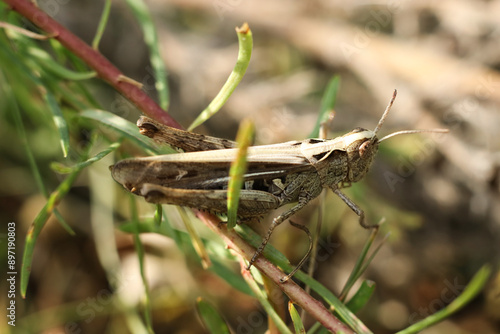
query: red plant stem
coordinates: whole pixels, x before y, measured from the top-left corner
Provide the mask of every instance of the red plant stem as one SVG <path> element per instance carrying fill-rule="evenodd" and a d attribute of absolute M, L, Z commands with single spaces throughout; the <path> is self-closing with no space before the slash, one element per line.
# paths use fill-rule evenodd
<path fill-rule="evenodd" d="M 133 84 L 122 80 L 124 76 L 118 68 L 117 68 L 97 50 L 94 49 L 61 25 L 41 10 L 28 0 L 2 0 L 6 3 L 14 10 L 29 20 L 34 24 L 58 41 L 69 50 L 81 59 L 92 69 L 97 72 L 98 76 L 107 82 L 134 104 L 145 114 L 154 119 L 166 125 L 177 128 L 181 128 L 181 125 L 176 121 L 142 90 Z"/>

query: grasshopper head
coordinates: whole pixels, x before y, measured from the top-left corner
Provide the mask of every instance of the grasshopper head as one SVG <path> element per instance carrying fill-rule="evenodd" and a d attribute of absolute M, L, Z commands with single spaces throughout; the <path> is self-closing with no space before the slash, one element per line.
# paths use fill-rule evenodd
<path fill-rule="evenodd" d="M 356 182 L 363 178 L 370 168 L 375 156 L 378 151 L 378 147 L 379 141 L 377 137 L 377 134 L 385 120 L 392 106 L 397 94 L 395 89 L 393 95 L 390 101 L 376 127 L 373 131 L 362 128 L 357 128 L 343 136 L 343 139 L 347 154 L 348 172 L 345 182 Z"/>
<path fill-rule="evenodd" d="M 343 136 L 343 138 L 347 155 L 349 170 L 346 182 L 357 182 L 367 173 L 371 165 L 378 150 L 378 146 L 379 142 L 376 135 L 373 131 L 361 128 L 357 128 Z"/>
<path fill-rule="evenodd" d="M 343 136 L 344 143 L 348 157 L 349 170 L 346 182 L 358 182 L 368 171 L 378 150 L 379 143 L 387 139 L 397 135 L 427 132 L 436 133 L 448 133 L 447 129 L 413 130 L 405 130 L 392 133 L 380 139 L 377 138 L 377 134 L 384 122 L 392 106 L 397 94 L 397 90 L 394 90 L 393 95 L 381 118 L 373 131 L 361 128 L 357 128 Z"/>

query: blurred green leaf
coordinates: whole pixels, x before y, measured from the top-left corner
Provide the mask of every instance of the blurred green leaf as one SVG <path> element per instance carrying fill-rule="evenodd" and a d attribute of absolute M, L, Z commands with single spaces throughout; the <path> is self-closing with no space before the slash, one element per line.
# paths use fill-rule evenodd
<path fill-rule="evenodd" d="M 253 295 L 252 292 L 239 274 L 231 270 L 222 263 L 227 260 L 234 261 L 234 258 L 230 256 L 230 253 L 222 243 L 203 239 L 204 246 L 209 252 L 212 265 L 210 266 L 209 270 L 213 272 L 233 287 L 246 294 Z M 140 233 L 157 233 L 172 238 L 174 234 L 177 238 L 176 242 L 179 248 L 184 250 L 191 249 L 192 254 L 196 253 L 193 247 L 191 238 L 187 232 L 173 229 L 166 233 L 166 231 L 155 223 L 154 219 L 142 219 L 140 223 L 134 226 L 135 222 L 127 222 L 119 225 L 120 230 L 127 233 L 134 233 L 134 228 Z"/>
<path fill-rule="evenodd" d="M 340 85 L 340 75 L 335 75 L 329 82 L 327 86 L 323 95 L 321 103 L 320 110 L 317 120 L 312 132 L 309 136 L 309 138 L 318 138 L 321 125 L 328 120 L 330 112 L 334 110 L 335 102 L 336 104 L 337 95 Z"/>
<path fill-rule="evenodd" d="M 363 308 L 370 299 L 374 292 L 376 287 L 376 283 L 372 281 L 368 280 L 363 280 L 362 284 L 356 292 L 354 296 L 345 304 L 352 311 L 350 312 L 356 313 Z"/>
<path fill-rule="evenodd" d="M 52 113 L 52 116 L 57 129 L 58 129 L 62 151 L 63 151 L 63 157 L 67 157 L 68 152 L 69 148 L 69 133 L 68 126 L 64 118 L 61 110 L 55 98 L 51 93 L 47 92 L 45 95 L 45 99 Z"/>
<path fill-rule="evenodd" d="M 194 226 L 192 221 L 193 217 L 188 215 L 187 207 L 177 207 L 179 213 L 190 237 L 193 247 L 195 250 L 201 261 L 201 263 L 204 269 L 208 269 L 211 265 L 211 261 L 207 251 L 197 229 Z"/>
<path fill-rule="evenodd" d="M 294 326 L 295 333 L 306 333 L 302 320 L 293 302 L 289 301 L 288 306 L 288 310 L 292 320 L 292 322 Z"/>
<path fill-rule="evenodd" d="M 200 296 L 197 300 L 197 309 L 199 314 L 209 333 L 220 334 L 230 334 L 229 328 L 214 306 L 204 300 Z"/>
<path fill-rule="evenodd" d="M 103 9 L 99 23 L 96 33 L 92 43 L 92 47 L 97 50 L 103 34 L 108 21 L 112 2 L 111 0 L 105 0 Z"/>
<path fill-rule="evenodd" d="M 349 277 L 344 286 L 340 295 L 339 299 L 344 300 L 350 290 L 357 280 L 362 274 L 366 269 L 377 253 L 383 243 L 384 243 L 385 239 L 380 244 L 372 253 L 370 257 L 367 258 L 368 253 L 379 231 L 378 227 L 372 229 L 372 232 L 366 242 L 361 252 Z"/>
<path fill-rule="evenodd" d="M 100 160 L 110 153 L 117 149 L 121 144 L 121 142 L 117 142 L 112 144 L 107 148 L 97 154 L 91 158 L 88 159 L 73 166 L 69 167 L 63 165 L 57 162 L 51 163 L 51 168 L 55 171 L 62 174 L 68 174 L 73 172 L 77 170 L 80 170 L 89 166 L 93 163 Z"/>
<path fill-rule="evenodd" d="M 74 71 L 70 70 L 56 62 L 49 54 L 42 50 L 36 47 L 28 47 L 27 53 L 33 56 L 32 61 L 36 61 L 38 65 L 45 70 L 50 73 L 54 75 L 60 79 L 72 81 L 87 80 L 96 77 L 96 72 L 92 71 L 84 72 Z"/>
<path fill-rule="evenodd" d="M 26 237 L 21 270 L 21 296 L 25 298 L 31 270 L 35 245 L 38 237 L 42 229 L 55 208 L 63 197 L 67 194 L 80 172 L 80 168 L 69 175 L 50 196 L 46 204 L 38 214 L 29 229 Z"/>
<path fill-rule="evenodd" d="M 269 317 L 274 323 L 277 329 L 282 333 L 286 334 L 291 333 L 287 326 L 277 313 L 269 301 L 267 296 L 264 290 L 260 288 L 252 275 L 252 271 L 242 270 L 241 272 L 246 282 L 250 288 L 253 292 L 254 296 L 257 298 Z M 239 263 L 243 266 L 243 261 Z"/>
<path fill-rule="evenodd" d="M 85 110 L 78 114 L 78 117 L 90 119 L 97 121 L 113 129 L 141 147 L 147 151 L 156 154 L 170 152 L 175 152 L 174 150 L 165 146 L 161 148 L 156 147 L 150 139 L 140 134 L 136 125 L 124 119 L 109 112 L 103 110 L 89 109 L 90 110 Z"/>
<path fill-rule="evenodd" d="M 138 227 L 140 223 L 139 224 L 139 219 L 136 202 L 136 198 L 130 196 L 130 209 L 133 222 L 134 234 L 133 232 L 134 246 L 136 252 L 139 264 L 139 268 L 144 289 L 144 316 L 145 324 L 148 330 L 148 332 L 153 333 L 152 316 L 152 310 L 150 290 L 148 281 L 146 277 L 145 268 L 145 252 L 144 247 L 141 240 L 139 236 L 140 235 Z"/>
<path fill-rule="evenodd" d="M 144 1 L 140 0 L 126 0 L 127 3 L 136 17 L 142 29 L 145 42 L 150 52 L 150 61 L 153 68 L 154 76 L 155 86 L 159 99 L 161 108 L 168 111 L 169 103 L 169 93 L 167 75 L 168 74 L 159 49 L 160 42 L 158 40 L 157 33 L 152 18 Z M 147 85 L 144 89 L 148 89 Z"/>
<path fill-rule="evenodd" d="M 236 271 L 231 270 L 222 263 L 218 257 L 212 256 L 212 266 L 210 267 L 210 271 L 214 272 L 217 276 L 221 278 L 234 288 L 250 296 L 254 296 L 253 292 L 246 283 L 241 276 L 239 272 L 234 272 Z"/>
<path fill-rule="evenodd" d="M 491 273 L 491 265 L 483 265 L 474 276 L 461 294 L 446 307 L 420 321 L 401 331 L 397 332 L 397 334 L 409 334 L 418 333 L 434 324 L 435 324 L 445 319 L 461 309 L 477 296 L 482 289 L 483 289 L 489 278 Z"/>

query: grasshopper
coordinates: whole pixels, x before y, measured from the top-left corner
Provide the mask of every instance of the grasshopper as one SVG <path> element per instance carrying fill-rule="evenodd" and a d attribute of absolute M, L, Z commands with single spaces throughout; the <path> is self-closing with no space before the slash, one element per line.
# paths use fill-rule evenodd
<path fill-rule="evenodd" d="M 329 188 L 337 195 L 358 215 L 360 225 L 366 228 L 377 226 L 366 224 L 364 211 L 340 190 L 362 179 L 368 171 L 378 150 L 379 143 L 396 135 L 423 132 L 447 132 L 447 129 L 397 131 L 379 140 L 377 135 L 389 112 L 397 94 L 396 89 L 381 118 L 374 130 L 357 128 L 342 136 L 331 139 L 309 139 L 270 145 L 252 146 L 247 149 L 247 171 L 244 177 L 244 186 L 240 193 L 238 217 L 242 220 L 261 216 L 286 204 L 295 203 L 291 208 L 273 219 L 266 235 L 250 261 L 248 269 L 262 252 L 276 227 L 292 216 L 320 194 L 323 188 Z M 185 206 L 222 214 L 227 213 L 227 192 L 230 165 L 237 155 L 237 144 L 232 141 L 193 133 L 168 127 L 144 116 L 137 123 L 141 133 L 157 141 L 182 149 L 185 153 L 126 159 L 118 162 L 110 167 L 113 178 L 131 192 L 144 197 L 147 202 Z M 309 255 L 309 251 L 292 273 L 283 278 L 282 283 L 291 277 Z"/>

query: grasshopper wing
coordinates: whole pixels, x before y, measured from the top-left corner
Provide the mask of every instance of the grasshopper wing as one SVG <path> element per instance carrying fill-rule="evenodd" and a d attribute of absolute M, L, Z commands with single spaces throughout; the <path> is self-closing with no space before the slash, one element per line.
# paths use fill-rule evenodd
<path fill-rule="evenodd" d="M 221 150 L 194 152 L 128 159 L 117 162 L 111 169 L 113 178 L 130 191 L 135 192 L 144 184 L 148 183 L 171 188 L 188 189 L 222 190 L 226 188 L 229 180 L 229 171 L 231 163 L 235 158 L 237 149 L 221 149 Z M 299 154 L 284 154 L 284 146 L 276 145 L 253 147 L 249 148 L 247 159 L 248 163 L 247 172 L 244 177 L 245 181 L 266 180 L 271 183 L 273 179 L 279 179 L 291 174 L 314 169 L 307 160 Z"/>
<path fill-rule="evenodd" d="M 229 171 L 231 163 L 235 158 L 238 149 L 223 149 L 210 151 L 194 152 L 121 160 L 111 167 L 113 178 L 131 192 L 143 196 L 150 202 L 188 206 L 222 213 L 227 210 L 227 188 L 229 180 Z M 258 215 L 280 206 L 283 201 L 281 196 L 293 175 L 307 172 L 316 173 L 315 169 L 306 158 L 302 156 L 299 149 L 289 148 L 296 142 L 273 145 L 249 147 L 247 158 L 247 171 L 244 177 L 244 187 L 240 194 L 240 207 L 238 211 L 242 216 L 251 216 Z"/>

